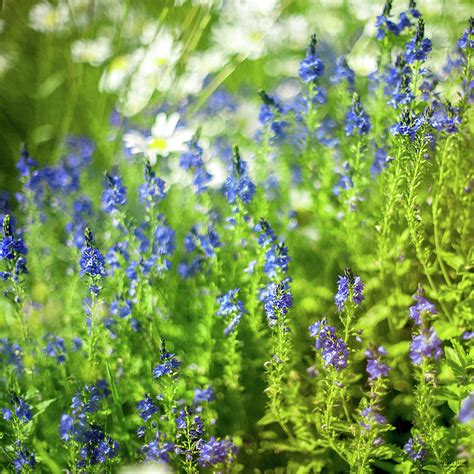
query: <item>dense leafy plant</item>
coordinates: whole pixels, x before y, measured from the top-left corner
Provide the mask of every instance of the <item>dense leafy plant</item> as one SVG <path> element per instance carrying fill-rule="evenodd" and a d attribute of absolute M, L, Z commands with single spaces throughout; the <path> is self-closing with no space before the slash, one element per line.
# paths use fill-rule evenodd
<path fill-rule="evenodd" d="M 203 127 L 221 108 L 233 112 L 238 98 L 222 88 L 210 92 L 208 107 L 190 100 L 160 108 L 152 126 L 146 113 L 134 122 L 115 112 L 110 131 L 117 163 L 98 180 L 93 166 L 95 143 L 86 137 L 68 137 L 58 164 L 42 167 L 24 146 L 17 165 L 22 187 L 13 200 L 2 201 L 0 259 L 4 299 L 0 345 L 1 469 L 22 472 L 111 472 L 132 464 L 152 463 L 181 472 L 438 472 L 468 472 L 472 467 L 474 396 L 472 380 L 473 357 L 472 194 L 472 55 L 474 35 L 472 18 L 451 54 L 446 69 L 437 72 L 428 65 L 433 43 L 426 35 L 423 17 L 414 2 L 396 17 L 388 0 L 376 23 L 377 69 L 366 79 L 357 77 L 344 57 L 333 60 L 313 35 L 297 69 L 298 88 L 288 99 L 261 90 L 256 139 L 232 143 L 232 129 L 202 137 Z"/>

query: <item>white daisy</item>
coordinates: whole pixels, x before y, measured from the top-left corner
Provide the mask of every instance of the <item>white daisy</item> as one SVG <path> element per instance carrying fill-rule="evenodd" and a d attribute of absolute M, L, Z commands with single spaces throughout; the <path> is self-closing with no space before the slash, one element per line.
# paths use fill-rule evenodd
<path fill-rule="evenodd" d="M 151 129 L 151 136 L 146 137 L 141 133 L 137 131 L 132 131 L 124 135 L 125 146 L 131 150 L 132 154 L 143 154 L 147 156 L 151 165 L 155 164 L 158 156 L 167 156 L 171 153 L 178 152 L 182 152 L 186 150 L 186 143 L 190 141 L 193 135 L 193 131 L 189 129 L 181 127 L 177 127 L 180 116 L 177 112 L 168 116 L 164 113 L 160 113 L 156 118 L 155 123 Z"/>
<path fill-rule="evenodd" d="M 72 43 L 71 48 L 72 57 L 75 62 L 88 63 L 94 66 L 98 66 L 111 56 L 112 52 L 110 39 L 103 37 L 92 40 L 78 40 Z"/>
<path fill-rule="evenodd" d="M 42 33 L 55 32 L 63 30 L 67 27 L 69 20 L 69 9 L 67 5 L 61 2 L 56 6 L 48 2 L 42 2 L 33 6 L 29 13 L 29 24 L 31 28 Z"/>

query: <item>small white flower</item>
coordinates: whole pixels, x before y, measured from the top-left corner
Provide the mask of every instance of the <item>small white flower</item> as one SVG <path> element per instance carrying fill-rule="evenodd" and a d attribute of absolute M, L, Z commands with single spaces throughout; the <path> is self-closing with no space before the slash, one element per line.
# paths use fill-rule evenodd
<path fill-rule="evenodd" d="M 32 29 L 43 33 L 63 31 L 67 27 L 69 20 L 69 10 L 67 5 L 63 3 L 60 3 L 56 6 L 48 2 L 42 2 L 33 6 L 29 13 L 29 24 Z"/>
<path fill-rule="evenodd" d="M 112 52 L 110 41 L 108 38 L 102 37 L 94 40 L 78 40 L 71 44 L 71 49 L 72 57 L 75 62 L 88 63 L 94 66 L 98 66 L 111 56 Z"/>
<path fill-rule="evenodd" d="M 132 131 L 124 135 L 125 146 L 131 150 L 132 154 L 143 154 L 147 156 L 151 165 L 155 164 L 158 156 L 168 156 L 170 153 L 186 151 L 186 143 L 190 141 L 193 135 L 193 131 L 186 128 L 177 128 L 180 116 L 177 112 L 168 116 L 164 113 L 159 113 L 151 130 L 151 136 L 146 137 L 138 131 Z"/>

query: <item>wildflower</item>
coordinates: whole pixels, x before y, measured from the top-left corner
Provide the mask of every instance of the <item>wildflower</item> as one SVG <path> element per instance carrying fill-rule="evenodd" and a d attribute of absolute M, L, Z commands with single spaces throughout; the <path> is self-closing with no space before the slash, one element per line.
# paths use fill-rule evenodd
<path fill-rule="evenodd" d="M 15 343 L 10 343 L 8 339 L 4 338 L 0 338 L 0 364 L 4 367 L 11 366 L 17 372 L 21 372 L 23 368 L 22 351 L 21 347 Z"/>
<path fill-rule="evenodd" d="M 106 173 L 105 176 L 105 187 L 102 198 L 102 202 L 103 210 L 108 213 L 114 213 L 118 211 L 121 207 L 127 203 L 126 187 L 122 185 L 121 179 L 119 175 Z"/>
<path fill-rule="evenodd" d="M 285 281 L 283 281 L 277 285 L 273 284 L 270 285 L 270 290 L 265 299 L 264 309 L 270 326 L 275 325 L 282 316 L 285 316 L 293 305 L 293 299 L 290 291 Z"/>
<path fill-rule="evenodd" d="M 469 24 L 468 26 L 461 37 L 458 42 L 458 45 L 461 50 L 472 49 L 474 48 L 474 19 L 472 16 L 469 20 Z"/>
<path fill-rule="evenodd" d="M 42 33 L 59 32 L 65 29 L 68 25 L 70 12 L 69 7 L 66 3 L 61 2 L 57 5 L 54 5 L 46 1 L 47 2 L 40 2 L 33 6 L 29 13 L 29 25 L 32 29 Z"/>
<path fill-rule="evenodd" d="M 174 375 L 179 368 L 181 364 L 176 358 L 175 354 L 169 352 L 163 351 L 160 357 L 161 364 L 160 362 L 152 371 L 155 379 L 157 379 L 165 375 Z"/>
<path fill-rule="evenodd" d="M 214 398 L 214 391 L 212 387 L 207 387 L 209 388 L 203 389 L 196 388 L 194 391 L 194 396 L 193 403 L 196 405 L 205 402 L 209 402 L 213 400 Z"/>
<path fill-rule="evenodd" d="M 315 348 L 321 351 L 322 357 L 326 366 L 331 365 L 337 370 L 347 367 L 348 363 L 347 359 L 349 354 L 347 347 L 343 340 L 336 336 L 336 328 L 328 325 L 327 320 L 324 319 L 315 323 L 308 328 L 311 336 L 316 338 Z"/>
<path fill-rule="evenodd" d="M 338 290 L 335 295 L 334 300 L 339 312 L 343 310 L 346 302 L 350 301 L 359 306 L 365 298 L 363 295 L 364 285 L 360 277 L 354 276 L 350 270 L 346 270 L 343 276 L 339 276 L 338 286 Z"/>
<path fill-rule="evenodd" d="M 76 40 L 71 45 L 71 52 L 73 61 L 80 63 L 88 63 L 95 67 L 99 66 L 112 55 L 112 48 L 110 39 L 106 37 L 100 37 L 92 40 Z"/>
<path fill-rule="evenodd" d="M 24 424 L 28 423 L 32 418 L 32 412 L 31 407 L 25 400 L 20 397 L 13 395 L 11 400 L 14 410 L 7 408 L 2 408 L 3 418 L 9 422 L 13 417 L 13 413 L 20 422 Z"/>
<path fill-rule="evenodd" d="M 154 166 L 157 160 L 157 156 L 165 157 L 172 153 L 179 152 L 184 152 L 186 149 L 186 143 L 190 141 L 193 135 L 191 130 L 178 126 L 180 115 L 176 113 L 167 116 L 164 112 L 157 115 L 155 122 L 151 130 L 151 135 L 147 137 L 143 136 L 140 132 L 132 131 L 124 135 L 124 141 L 127 148 L 130 148 L 132 154 L 143 154 L 148 158 L 151 165 Z"/>
<path fill-rule="evenodd" d="M 169 463 L 171 459 L 170 460 L 170 455 L 175 449 L 174 444 L 169 442 L 164 441 L 165 437 L 160 433 L 157 432 L 154 440 L 149 443 L 144 445 L 141 449 L 142 454 L 145 456 L 145 461 L 150 462 L 162 462 Z"/>
<path fill-rule="evenodd" d="M 15 263 L 19 259 L 21 255 L 27 255 L 27 249 L 22 238 L 21 237 L 15 238 L 12 227 L 10 215 L 7 214 L 3 219 L 3 231 L 4 237 L 0 241 L 0 260 L 4 260 Z"/>
<path fill-rule="evenodd" d="M 415 138 L 418 131 L 422 126 L 425 122 L 425 118 L 424 114 L 419 114 L 417 115 L 408 111 L 401 112 L 400 120 L 389 129 L 394 136 L 398 135 L 407 136 L 413 141 Z"/>
<path fill-rule="evenodd" d="M 299 75 L 302 80 L 307 83 L 314 83 L 324 72 L 324 65 L 322 61 L 316 56 L 316 46 L 317 42 L 316 35 L 312 34 L 310 42 L 305 59 L 300 63 L 299 70 Z"/>
<path fill-rule="evenodd" d="M 408 64 L 412 64 L 415 62 L 422 62 L 426 60 L 427 54 L 431 51 L 432 47 L 431 40 L 424 37 L 424 22 L 422 18 L 419 18 L 418 23 L 418 27 L 414 37 L 407 44 L 405 50 L 405 59 Z"/>
<path fill-rule="evenodd" d="M 120 447 L 118 443 L 109 436 L 105 434 L 101 427 L 92 424 L 84 434 L 84 440 L 79 453 L 80 459 L 76 466 L 80 468 L 85 468 L 88 464 L 93 465 L 102 464 L 106 462 L 107 460 L 112 459 L 117 455 Z"/>
<path fill-rule="evenodd" d="M 152 417 L 158 411 L 158 407 L 154 404 L 152 398 L 148 395 L 145 394 L 145 398 L 137 403 L 137 409 L 139 412 L 140 417 L 145 421 L 146 421 Z"/>
<path fill-rule="evenodd" d="M 410 358 L 414 365 L 420 366 L 424 359 L 439 359 L 443 353 L 441 346 L 441 342 L 436 333 L 433 327 L 429 329 L 423 329 L 421 333 L 412 337 L 412 341 L 410 347 Z"/>
<path fill-rule="evenodd" d="M 204 164 L 203 157 L 203 150 L 198 141 L 200 139 L 197 133 L 188 145 L 189 150 L 181 155 L 180 162 L 181 167 L 186 170 L 194 170 L 193 184 L 197 194 L 199 194 L 206 190 L 212 178 L 212 176 L 207 170 Z"/>
<path fill-rule="evenodd" d="M 371 430 L 375 424 L 381 425 L 385 425 L 387 423 L 387 419 L 383 415 L 379 413 L 377 406 L 368 406 L 361 411 L 362 420 L 359 424 L 367 431 Z"/>
<path fill-rule="evenodd" d="M 385 364 L 381 360 L 382 356 L 387 355 L 387 352 L 382 345 L 377 348 L 375 349 L 369 349 L 364 353 L 367 357 L 367 372 L 369 375 L 369 380 L 375 380 L 387 377 L 389 372 L 392 369 Z"/>
<path fill-rule="evenodd" d="M 45 340 L 47 341 L 47 345 L 44 349 L 44 353 L 50 357 L 55 358 L 58 363 L 63 363 L 65 360 L 65 351 L 66 353 L 64 339 L 54 335 L 50 334 L 45 336 Z"/>
<path fill-rule="evenodd" d="M 392 33 L 397 36 L 398 36 L 400 30 L 397 24 L 390 20 L 390 16 L 392 5 L 392 0 L 386 0 L 383 11 L 382 15 L 377 16 L 376 25 L 377 30 L 376 39 L 379 40 L 383 40 L 388 32 Z"/>
<path fill-rule="evenodd" d="M 354 90 L 355 75 L 354 71 L 350 68 L 345 57 L 342 56 L 337 59 L 336 64 L 336 69 L 334 74 L 331 78 L 331 82 L 337 84 L 346 79 L 348 86 L 350 90 Z"/>
<path fill-rule="evenodd" d="M 421 325 L 421 315 L 427 314 L 436 315 L 437 313 L 434 305 L 429 301 L 425 298 L 423 289 L 420 285 L 416 294 L 412 297 L 416 301 L 415 305 L 410 306 L 409 310 L 409 314 L 410 318 L 414 320 L 415 324 Z"/>
<path fill-rule="evenodd" d="M 237 453 L 237 448 L 230 440 L 219 440 L 212 436 L 210 440 L 200 445 L 199 450 L 199 456 L 198 461 L 199 465 L 206 468 L 210 468 L 219 464 L 229 464 L 233 462 Z"/>
<path fill-rule="evenodd" d="M 377 148 L 374 155 L 374 159 L 370 169 L 371 176 L 374 178 L 380 174 L 385 168 L 389 160 L 386 150 L 383 148 Z"/>
<path fill-rule="evenodd" d="M 36 466 L 36 461 L 34 453 L 30 452 L 19 440 L 15 444 L 15 456 L 13 460 L 13 464 L 14 468 L 17 473 L 22 473 L 25 467 L 30 468 L 34 470 Z"/>
<path fill-rule="evenodd" d="M 461 407 L 459 412 L 457 416 L 458 420 L 462 423 L 467 423 L 474 419 L 474 392 L 471 392 L 461 403 Z"/>
<path fill-rule="evenodd" d="M 231 175 L 226 180 L 224 186 L 226 197 L 230 204 L 235 202 L 238 197 L 244 204 L 250 203 L 255 195 L 256 189 L 254 184 L 247 175 L 246 164 L 241 158 L 238 147 L 234 147 Z"/>
<path fill-rule="evenodd" d="M 218 310 L 216 314 L 223 317 L 233 317 L 228 325 L 224 330 L 226 336 L 235 330 L 242 316 L 245 311 L 243 304 L 240 300 L 237 300 L 237 296 L 240 288 L 236 288 L 217 298 L 217 301 L 220 305 Z"/>
<path fill-rule="evenodd" d="M 420 436 L 410 437 L 410 438 L 403 448 L 407 455 L 413 460 L 418 462 L 423 460 L 426 456 L 425 444 Z"/>
<path fill-rule="evenodd" d="M 100 280 L 106 276 L 106 267 L 105 258 L 97 248 L 93 246 L 93 235 L 89 228 L 86 228 L 85 233 L 85 246 L 82 251 L 80 262 L 81 271 L 80 272 L 81 277 L 87 275 L 90 279 L 90 291 L 95 294 L 100 290 L 97 284 Z"/>
<path fill-rule="evenodd" d="M 288 125 L 286 121 L 278 120 L 278 117 L 282 114 L 283 110 L 281 106 L 275 98 L 269 96 L 265 91 L 262 90 L 258 92 L 262 100 L 262 104 L 260 108 L 259 116 L 259 120 L 262 125 L 269 125 L 270 129 L 273 133 L 274 138 L 278 137 L 282 137 L 284 134 L 284 128 Z"/>
<path fill-rule="evenodd" d="M 85 404 L 84 408 L 87 413 L 94 413 L 98 411 L 100 407 L 100 402 L 110 396 L 111 393 L 107 383 L 103 378 L 94 384 L 85 386 L 85 389 L 88 396 L 88 400 Z"/>
<path fill-rule="evenodd" d="M 360 135 L 364 135 L 369 132 L 371 127 L 368 115 L 367 115 L 362 107 L 359 96 L 354 93 L 351 108 L 347 114 L 346 118 L 345 131 L 347 136 L 353 135 L 354 131 L 357 130 Z"/>
<path fill-rule="evenodd" d="M 435 107 L 434 112 L 431 118 L 431 124 L 436 130 L 445 132 L 449 134 L 457 133 L 462 120 L 460 108 L 453 107 L 449 101 L 446 101 L 445 105 L 443 106 L 438 102 L 435 103 Z"/>
<path fill-rule="evenodd" d="M 16 166 L 16 167 L 19 172 L 20 176 L 24 178 L 30 176 L 32 168 L 38 166 L 38 162 L 30 157 L 26 145 L 24 145 L 21 151 L 20 157 Z"/>
<path fill-rule="evenodd" d="M 139 197 L 140 201 L 144 203 L 147 208 L 149 208 L 154 205 L 161 201 L 166 195 L 165 187 L 166 183 L 161 178 L 157 177 L 154 171 L 150 167 L 149 163 L 146 163 L 145 168 L 145 183 L 139 187 Z"/>

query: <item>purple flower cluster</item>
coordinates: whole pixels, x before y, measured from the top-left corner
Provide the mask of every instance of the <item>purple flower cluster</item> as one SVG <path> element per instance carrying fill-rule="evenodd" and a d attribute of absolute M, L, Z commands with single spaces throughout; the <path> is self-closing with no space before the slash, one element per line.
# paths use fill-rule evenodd
<path fill-rule="evenodd" d="M 316 338 L 315 348 L 320 351 L 323 359 L 326 366 L 331 365 L 337 370 L 340 370 L 348 366 L 348 358 L 349 352 L 346 345 L 343 340 L 336 335 L 336 328 L 328 325 L 327 320 L 324 319 L 313 324 L 309 327 L 310 336 Z"/>
<path fill-rule="evenodd" d="M 343 310 L 347 301 L 352 301 L 355 305 L 360 305 L 365 298 L 363 294 L 364 285 L 360 277 L 354 276 L 350 270 L 347 270 L 343 276 L 339 276 L 338 285 L 338 289 L 334 297 L 334 300 L 339 312 Z"/>
<path fill-rule="evenodd" d="M 247 175 L 247 169 L 246 162 L 241 159 L 238 147 L 234 147 L 234 150 L 231 175 L 226 180 L 224 184 L 225 195 L 230 204 L 234 204 L 238 198 L 243 204 L 247 204 L 251 202 L 256 192 L 256 188 L 254 184 Z"/>
<path fill-rule="evenodd" d="M 385 364 L 381 360 L 382 356 L 387 355 L 387 352 L 382 345 L 375 349 L 367 349 L 365 353 L 367 360 L 367 372 L 369 376 L 369 380 L 373 381 L 378 379 L 387 377 L 389 372 L 392 369 Z"/>
<path fill-rule="evenodd" d="M 165 181 L 155 175 L 157 174 L 152 170 L 148 162 L 145 167 L 144 182 L 139 188 L 139 198 L 142 203 L 144 203 L 146 208 L 149 208 L 159 203 L 166 195 L 165 189 L 166 185 Z M 126 202 L 126 194 L 125 198 L 124 205 Z"/>
<path fill-rule="evenodd" d="M 31 421 L 32 417 L 32 412 L 31 407 L 25 400 L 20 397 L 13 395 L 11 401 L 13 408 L 13 410 L 9 408 L 4 408 L 0 410 L 3 415 L 3 419 L 9 421 L 13 420 L 14 415 L 21 423 L 25 424 Z"/>
<path fill-rule="evenodd" d="M 161 462 L 168 463 L 171 461 L 170 454 L 174 452 L 175 448 L 174 444 L 165 440 L 165 436 L 158 432 L 156 432 L 155 438 L 150 442 L 141 447 L 141 452 L 145 457 L 145 462 Z"/>
<path fill-rule="evenodd" d="M 407 44 L 405 50 L 405 59 L 408 64 L 412 64 L 415 62 L 424 62 L 432 48 L 432 44 L 430 39 L 424 37 L 424 22 L 422 18 L 418 18 L 418 25 L 415 37 L 410 40 Z"/>
<path fill-rule="evenodd" d="M 26 264 L 26 260 L 24 256 L 27 254 L 27 249 L 22 238 L 15 236 L 11 218 L 9 214 L 6 214 L 3 219 L 3 237 L 0 241 L 0 261 L 6 261 L 6 271 L 0 271 L 0 279 L 4 281 L 9 280 L 18 281 L 21 275 L 28 272 Z"/>
<path fill-rule="evenodd" d="M 213 466 L 229 464 L 233 462 L 238 451 L 235 445 L 230 441 L 225 439 L 219 440 L 212 436 L 207 442 L 203 442 L 199 447 L 199 455 L 198 462 L 200 466 L 207 468 L 213 467 Z"/>
<path fill-rule="evenodd" d="M 15 444 L 15 456 L 13 460 L 13 466 L 17 474 L 18 473 L 25 472 L 25 468 L 30 468 L 33 472 L 37 464 L 36 462 L 35 455 L 18 440 Z"/>
<path fill-rule="evenodd" d="M 231 318 L 231 319 L 228 325 L 224 330 L 224 334 L 227 336 L 235 330 L 237 326 L 240 321 L 242 316 L 245 311 L 242 301 L 237 299 L 239 288 L 237 288 L 230 290 L 216 299 L 219 304 L 219 308 L 216 313 L 218 315 L 225 318 Z"/>
<path fill-rule="evenodd" d="M 175 354 L 169 353 L 171 352 L 163 351 L 160 357 L 160 363 L 156 365 L 156 367 L 152 370 L 155 380 L 166 375 L 174 376 L 178 370 L 181 365 L 181 362 L 177 360 Z"/>
<path fill-rule="evenodd" d="M 301 79 L 306 83 L 315 83 L 319 77 L 323 76 L 324 70 L 324 64 L 321 59 L 316 56 L 316 47 L 317 41 L 316 36 L 314 33 L 311 37 L 310 43 L 308 47 L 306 56 L 300 64 L 298 73 Z"/>
<path fill-rule="evenodd" d="M 410 20 L 410 17 L 414 19 L 419 18 L 421 15 L 414 5 L 414 2 L 410 2 L 410 8 L 408 12 L 400 12 L 398 24 L 390 19 L 390 15 L 392 6 L 392 0 L 386 0 L 384 7 L 383 13 L 377 17 L 376 26 L 377 29 L 376 38 L 380 40 L 384 39 L 388 33 L 398 36 L 407 28 L 413 25 Z"/>
<path fill-rule="evenodd" d="M 121 177 L 117 174 L 113 174 L 105 173 L 105 188 L 102 197 L 102 206 L 104 211 L 108 213 L 115 213 L 123 206 L 127 203 L 127 192 L 126 187 L 122 185 Z"/>
<path fill-rule="evenodd" d="M 412 341 L 410 347 L 410 358 L 414 365 L 420 366 L 424 359 L 432 359 L 436 360 L 440 359 L 443 354 L 442 346 L 441 342 L 436 333 L 434 328 L 428 328 L 430 329 L 423 328 L 420 334 L 412 336 Z"/>
<path fill-rule="evenodd" d="M 351 108 L 348 112 L 346 116 L 345 131 L 347 136 L 351 136 L 356 132 L 360 135 L 366 135 L 370 130 L 371 126 L 369 118 L 367 114 L 364 110 L 361 103 L 358 95 L 354 93 Z"/>
<path fill-rule="evenodd" d="M 212 179 L 212 175 L 206 169 L 203 158 L 203 150 L 198 141 L 198 137 L 196 135 L 189 144 L 189 150 L 181 155 L 180 162 L 181 167 L 186 170 L 191 170 L 194 172 L 193 183 L 196 193 L 199 194 L 205 191 Z"/>
<path fill-rule="evenodd" d="M 409 457 L 413 460 L 419 462 L 425 458 L 427 453 L 425 448 L 425 444 L 420 436 L 416 435 L 418 436 L 411 437 L 404 446 L 404 450 Z"/>
<path fill-rule="evenodd" d="M 293 299 L 289 289 L 287 280 L 277 284 L 271 284 L 267 295 L 265 299 L 264 308 L 270 326 L 274 326 L 282 317 L 286 315 L 293 305 Z"/>
<path fill-rule="evenodd" d="M 145 421 L 149 420 L 154 414 L 158 412 L 158 407 L 154 404 L 153 400 L 149 395 L 145 394 L 145 398 L 137 403 L 137 409 L 141 418 Z"/>
<path fill-rule="evenodd" d="M 415 305 L 410 306 L 409 310 L 409 314 L 410 318 L 414 320 L 415 324 L 419 326 L 421 325 L 422 315 L 427 314 L 436 315 L 437 313 L 435 306 L 430 301 L 425 298 L 423 289 L 420 285 L 416 294 L 412 297 L 416 301 Z"/>
<path fill-rule="evenodd" d="M 379 413 L 377 406 L 368 406 L 362 410 L 361 415 L 362 419 L 359 424 L 364 430 L 369 431 L 376 425 L 384 425 L 387 423 L 387 419 L 383 415 Z"/>

